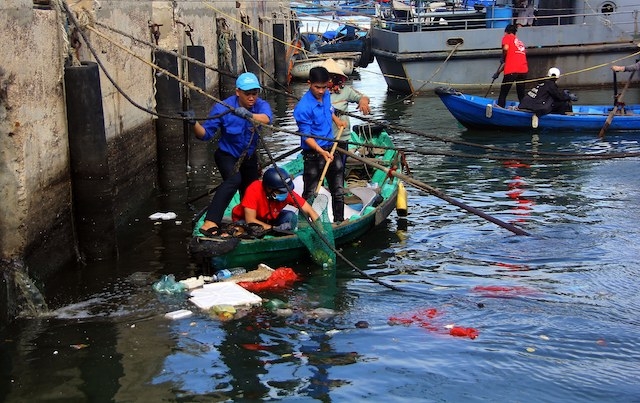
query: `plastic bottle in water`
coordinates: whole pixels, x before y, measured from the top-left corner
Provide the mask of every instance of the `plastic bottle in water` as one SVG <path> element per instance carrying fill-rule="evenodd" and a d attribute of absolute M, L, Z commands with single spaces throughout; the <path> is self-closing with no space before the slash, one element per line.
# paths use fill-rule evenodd
<path fill-rule="evenodd" d="M 219 271 L 215 274 L 216 280 L 221 281 L 227 279 L 233 276 L 241 274 L 246 273 L 245 269 L 241 267 L 235 267 L 237 268 L 224 269 Z"/>

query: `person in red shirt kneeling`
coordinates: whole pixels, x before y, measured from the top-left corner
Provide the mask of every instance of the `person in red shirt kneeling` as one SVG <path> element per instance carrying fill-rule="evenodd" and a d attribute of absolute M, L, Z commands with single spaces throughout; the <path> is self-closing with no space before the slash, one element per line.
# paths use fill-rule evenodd
<path fill-rule="evenodd" d="M 266 230 L 293 231 L 297 226 L 297 214 L 293 211 L 283 209 L 288 205 L 301 208 L 304 213 L 314 221 L 320 216 L 314 211 L 310 204 L 293 190 L 293 181 L 287 171 L 282 168 L 269 168 L 264 174 L 262 180 L 256 180 L 248 186 L 240 204 L 234 207 L 232 211 L 232 218 L 234 222 L 244 222 L 248 224 L 254 223 L 260 225 Z"/>

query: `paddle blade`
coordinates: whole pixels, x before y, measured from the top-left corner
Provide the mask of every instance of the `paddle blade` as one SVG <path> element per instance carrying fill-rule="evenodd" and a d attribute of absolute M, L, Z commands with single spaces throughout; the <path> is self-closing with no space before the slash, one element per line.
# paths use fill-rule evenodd
<path fill-rule="evenodd" d="M 335 247 L 335 240 L 330 220 L 328 214 L 328 205 L 329 201 L 327 196 L 320 194 L 315 197 L 312 207 L 319 214 L 320 218 L 310 225 L 305 217 L 300 217 L 298 222 L 300 222 L 297 234 L 301 241 L 309 251 L 313 261 L 317 264 L 326 267 L 334 267 L 336 262 Z"/>

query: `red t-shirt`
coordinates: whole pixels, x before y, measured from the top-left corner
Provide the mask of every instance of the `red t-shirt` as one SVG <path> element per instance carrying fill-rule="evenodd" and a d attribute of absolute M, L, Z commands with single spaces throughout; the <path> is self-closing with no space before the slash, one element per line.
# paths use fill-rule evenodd
<path fill-rule="evenodd" d="M 506 45 L 508 46 L 505 63 L 504 74 L 521 73 L 528 73 L 528 65 L 526 55 L 526 45 L 513 34 L 505 34 L 502 39 L 502 48 Z"/>
<path fill-rule="evenodd" d="M 256 210 L 256 218 L 261 221 L 268 223 L 273 222 L 277 217 L 283 208 L 289 205 L 297 207 L 290 193 L 284 201 L 278 201 L 273 199 L 269 199 L 261 180 L 256 180 L 247 187 L 243 198 L 240 204 L 235 206 L 232 210 L 232 221 L 245 220 L 244 207 Z M 305 200 L 295 192 L 293 192 L 300 207 L 304 206 Z"/>

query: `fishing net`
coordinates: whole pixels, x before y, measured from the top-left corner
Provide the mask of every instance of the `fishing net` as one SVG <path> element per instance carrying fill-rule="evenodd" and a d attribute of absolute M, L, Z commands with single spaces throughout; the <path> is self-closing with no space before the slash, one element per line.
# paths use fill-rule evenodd
<path fill-rule="evenodd" d="M 336 265 L 335 242 L 332 226 L 328 214 L 328 209 L 329 199 L 326 195 L 320 194 L 315 197 L 312 205 L 313 209 L 319 214 L 320 218 L 314 222 L 310 224 L 307 219 L 300 214 L 297 235 L 302 242 L 309 251 L 312 259 L 315 263 L 324 267 L 332 267 Z"/>

